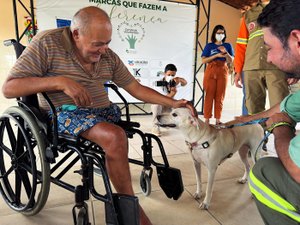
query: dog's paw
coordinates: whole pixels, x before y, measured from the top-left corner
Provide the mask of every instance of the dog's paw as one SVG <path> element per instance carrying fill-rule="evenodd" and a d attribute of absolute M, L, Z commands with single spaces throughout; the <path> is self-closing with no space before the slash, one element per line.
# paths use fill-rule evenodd
<path fill-rule="evenodd" d="M 209 206 L 209 205 L 203 202 L 201 203 L 200 203 L 198 207 L 202 210 L 208 210 Z"/>
<path fill-rule="evenodd" d="M 202 196 L 202 194 L 197 192 L 195 192 L 193 196 L 195 200 L 196 199 L 200 199 Z"/>
<path fill-rule="evenodd" d="M 243 184 L 247 183 L 247 178 L 243 179 L 245 178 L 240 178 L 240 180 L 239 178 L 237 182 L 241 184 Z"/>

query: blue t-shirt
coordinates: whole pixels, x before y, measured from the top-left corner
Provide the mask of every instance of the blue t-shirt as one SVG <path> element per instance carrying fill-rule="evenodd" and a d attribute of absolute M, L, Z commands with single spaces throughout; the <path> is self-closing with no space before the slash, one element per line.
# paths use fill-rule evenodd
<path fill-rule="evenodd" d="M 218 45 L 214 43 L 208 43 L 205 47 L 202 53 L 201 57 L 209 57 L 213 55 L 217 54 L 221 52 L 222 51 L 218 50 L 218 47 L 223 46 L 227 49 L 225 50 L 230 54 L 228 55 L 234 56 L 234 52 L 232 47 L 230 43 L 224 43 L 220 45 Z M 224 61 L 227 59 L 225 58 L 219 57 L 214 60 L 219 60 Z"/>

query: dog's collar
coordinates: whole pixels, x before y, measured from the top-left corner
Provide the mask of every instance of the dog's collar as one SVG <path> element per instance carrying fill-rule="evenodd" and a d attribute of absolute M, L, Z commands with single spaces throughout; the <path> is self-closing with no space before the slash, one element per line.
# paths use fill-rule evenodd
<path fill-rule="evenodd" d="M 194 142 L 190 143 L 192 142 L 185 141 L 190 150 L 192 150 L 197 147 L 197 149 L 205 149 L 209 148 L 211 143 L 216 139 L 216 135 L 215 135 L 209 140 L 205 141 L 201 143 L 197 142 L 199 141 Z"/>
<path fill-rule="evenodd" d="M 206 127 L 206 128 L 203 134 L 198 140 L 198 141 L 194 142 L 190 143 L 192 142 L 185 141 L 191 151 L 195 148 L 197 147 L 197 149 L 206 149 L 210 147 L 211 143 L 213 143 L 217 136 L 216 134 L 214 135 L 210 138 L 209 139 L 202 142 L 200 142 L 201 139 L 205 136 L 208 129 L 212 129 L 210 127 Z"/>
<path fill-rule="evenodd" d="M 199 146 L 198 143 L 199 142 L 195 142 L 191 143 L 187 141 L 185 141 L 190 150 L 193 150 L 191 149 L 195 148 Z M 205 149 L 209 147 L 210 145 L 208 141 L 201 143 L 201 148 Z"/>

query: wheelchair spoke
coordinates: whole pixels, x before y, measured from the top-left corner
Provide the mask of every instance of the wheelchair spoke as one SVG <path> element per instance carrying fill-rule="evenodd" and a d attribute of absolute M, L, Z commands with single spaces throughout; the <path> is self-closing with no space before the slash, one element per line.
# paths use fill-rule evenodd
<path fill-rule="evenodd" d="M 6 177 L 6 178 L 10 175 L 13 170 L 14 170 L 12 166 L 7 170 L 7 171 L 2 174 L 2 170 L 1 172 L 0 175 L 1 173 L 0 179 L 2 179 Z"/>
<path fill-rule="evenodd" d="M 18 166 L 23 169 L 25 171 L 37 178 L 36 180 L 36 184 L 41 184 L 42 182 L 42 172 L 38 170 L 36 170 L 36 171 L 33 175 L 33 171 L 32 167 L 31 167 L 27 164 L 23 164 L 23 163 Z"/>
<path fill-rule="evenodd" d="M 14 132 L 11 126 L 11 122 L 10 124 L 8 120 L 6 123 L 6 127 L 10 142 L 10 143 L 12 147 L 12 149 L 15 149 L 16 148 L 16 144 L 17 140 L 16 142 L 16 137 Z"/>
<path fill-rule="evenodd" d="M 1 180 L 0 181 L 0 185 L 1 193 L 4 193 L 7 198 L 8 201 L 11 202 L 15 202 L 14 196 L 14 192 L 9 182 L 9 179 L 6 177 L 5 177 Z"/>
<path fill-rule="evenodd" d="M 14 149 L 15 149 L 16 145 L 16 138 L 13 130 L 11 124 L 7 118 L 4 123 L 4 125 L 6 128 L 10 144 L 11 144 L 11 148 Z M 4 127 L 3 128 L 4 130 Z"/>
<path fill-rule="evenodd" d="M 16 170 L 15 179 L 15 197 L 14 201 L 16 204 L 20 204 L 21 202 L 20 198 L 21 194 L 22 185 L 21 184 L 22 176 L 23 175 L 19 174 L 18 170 Z"/>
<path fill-rule="evenodd" d="M 30 161 L 30 157 L 29 152 L 30 151 L 26 150 L 24 151 L 18 156 L 16 160 L 20 163 L 30 164 L 31 163 Z"/>
<path fill-rule="evenodd" d="M 19 164 L 19 168 L 31 174 L 32 174 L 32 169 L 30 165 L 27 164 L 29 163 L 25 163 L 23 162 Z"/>
<path fill-rule="evenodd" d="M 23 185 L 25 189 L 28 199 L 30 199 L 32 193 L 33 187 L 33 186 L 30 182 L 29 177 L 27 172 L 26 174 L 26 171 L 22 169 L 21 168 L 18 172 L 20 173 L 22 177 Z"/>
<path fill-rule="evenodd" d="M 15 146 L 16 147 L 12 149 L 14 154 L 15 154 L 15 156 L 19 158 L 24 152 L 24 146 L 25 142 L 24 137 L 21 131 L 18 129 L 17 137 L 17 141 Z"/>
<path fill-rule="evenodd" d="M 1 122 L 0 129 L 0 137 L 1 139 L 0 140 L 3 140 L 4 135 L 5 123 L 4 121 L 8 119 L 6 117 L 4 120 L 3 118 L 0 122 Z"/>
<path fill-rule="evenodd" d="M 11 164 L 10 167 L 7 169 L 6 167 L 3 155 L 3 151 L 0 151 L 0 186 L 1 192 L 6 194 L 7 195 L 11 197 L 7 199 L 9 200 L 7 201 L 14 202 L 14 199 L 12 199 L 14 195 L 14 193 L 9 182 L 9 178 L 11 174 L 13 178 L 14 174 L 12 173 L 14 170 L 14 168 Z"/>
<path fill-rule="evenodd" d="M 24 139 L 20 137 L 23 137 L 22 135 L 18 134 L 19 137 L 17 143 L 16 141 L 12 143 L 13 142 L 9 143 L 11 144 L 11 147 L 7 146 L 3 143 L 1 143 L 1 150 L 3 150 L 10 158 L 14 158 L 19 154 L 18 158 L 22 157 L 25 153 L 22 149 L 23 149 L 24 141 Z M 11 139 L 15 139 L 15 135 L 14 138 L 8 138 L 11 140 Z M 19 130 L 18 133 L 21 133 Z M 10 136 L 12 136 L 11 134 Z"/>
<path fill-rule="evenodd" d="M 11 158 L 13 155 L 13 153 L 11 149 L 3 144 L 4 145 L 0 145 L 1 148 L 0 149 L 1 149 Z"/>
<path fill-rule="evenodd" d="M 4 121 L 2 121 L 0 128 L 0 148 L 4 151 L 11 157 L 13 153 L 12 154 L 12 149 L 15 149 L 16 145 L 16 139 L 12 129 L 11 125 L 7 119 Z M 7 135 L 9 138 L 9 143 L 4 144 L 3 140 L 7 140 L 4 137 L 5 131 L 5 127 L 7 131 Z M 10 144 L 10 146 L 7 146 L 7 144 Z"/>
<path fill-rule="evenodd" d="M 1 145 L 4 145 L 3 140 L 5 140 L 4 135 L 5 131 L 4 133 L 5 127 L 5 122 L 4 121 L 8 119 L 6 119 L 1 121 L 0 130 L 0 137 Z"/>
<path fill-rule="evenodd" d="M 10 167 L 8 171 L 5 171 L 4 163 L 2 163 L 1 166 L 1 171 L 0 171 L 2 175 L 1 174 L 0 181 L 0 188 L 2 193 L 6 193 L 10 195 L 8 196 L 13 196 L 13 191 L 8 181 L 9 180 L 9 176 L 13 170 L 13 167 Z M 10 201 L 15 201 L 11 199 L 10 199 Z"/>

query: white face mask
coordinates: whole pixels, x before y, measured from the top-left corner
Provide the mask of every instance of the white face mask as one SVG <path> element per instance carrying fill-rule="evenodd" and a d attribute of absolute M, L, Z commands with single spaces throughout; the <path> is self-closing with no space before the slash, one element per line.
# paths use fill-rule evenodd
<path fill-rule="evenodd" d="M 165 79 L 165 81 L 170 82 L 173 78 L 173 76 L 166 76 Z"/>
<path fill-rule="evenodd" d="M 216 34 L 215 37 L 218 42 L 220 42 L 225 38 L 225 34 Z"/>

